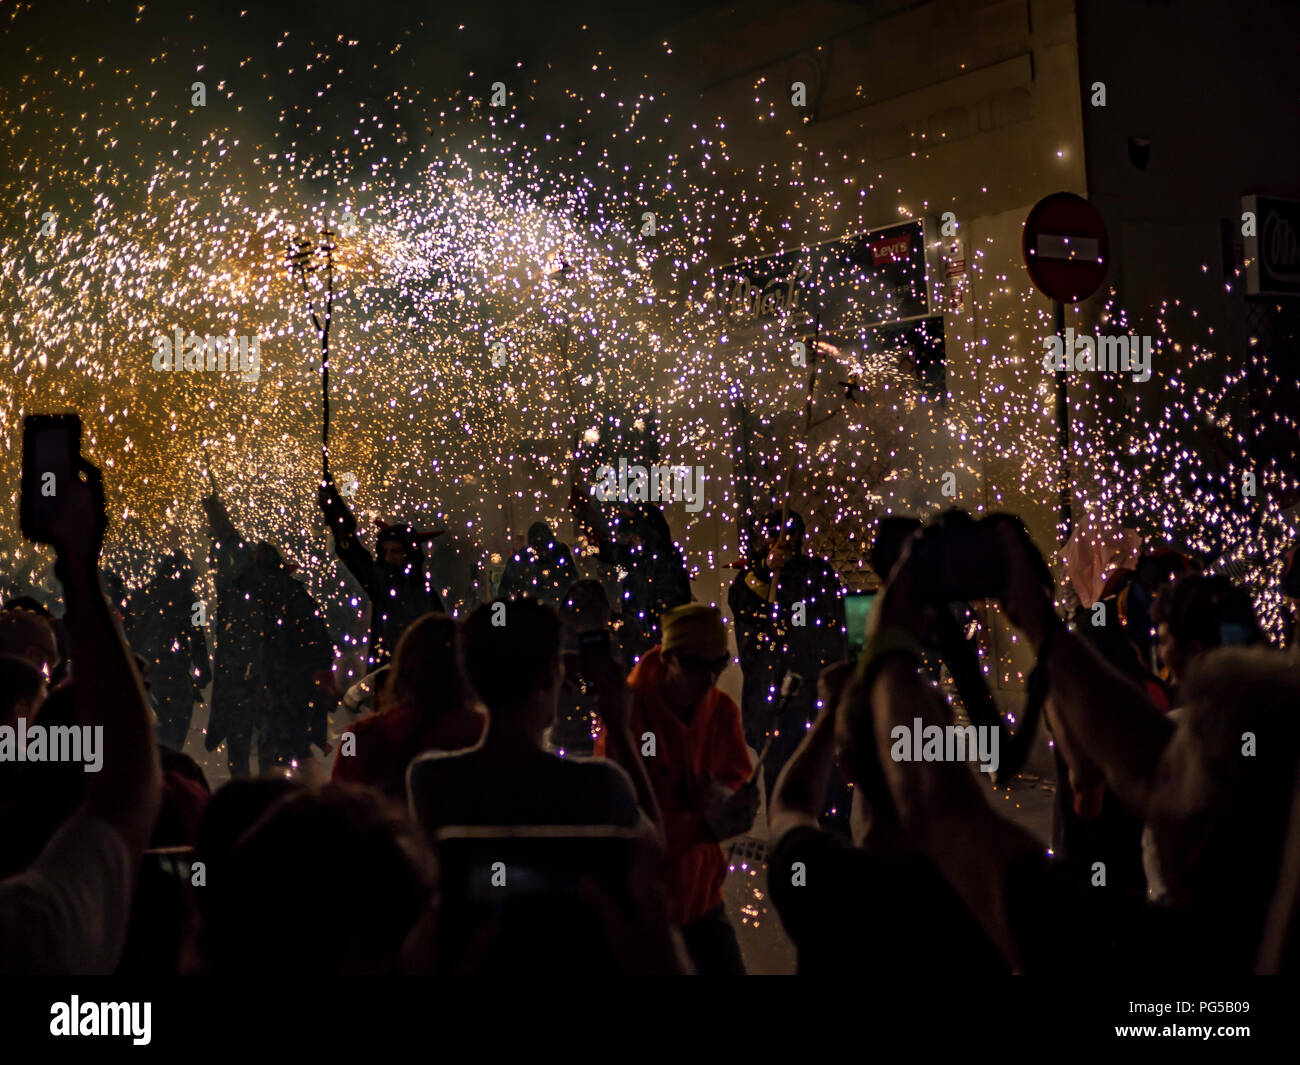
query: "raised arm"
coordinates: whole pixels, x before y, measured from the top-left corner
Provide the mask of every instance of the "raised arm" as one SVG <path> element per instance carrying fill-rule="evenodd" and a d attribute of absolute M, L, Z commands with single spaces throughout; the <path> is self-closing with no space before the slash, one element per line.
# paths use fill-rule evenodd
<path fill-rule="evenodd" d="M 86 757 L 84 800 L 25 869 L 0 884 L 0 973 L 12 975 L 103 975 L 115 971 L 121 959 L 141 852 L 147 845 L 161 805 L 161 775 L 152 719 L 140 678 L 100 586 L 97 564 L 107 520 L 99 469 L 78 457 L 73 472 L 58 488 L 58 510 L 44 522 L 44 533 L 57 551 L 56 573 L 68 608 L 65 616 L 78 725 L 93 737 L 82 749 Z"/>
<path fill-rule="evenodd" d="M 954 719 L 945 700 L 920 677 L 920 659 L 907 651 L 888 652 L 876 663 L 869 687 L 858 688 L 860 702 L 851 712 L 873 714 L 880 762 L 905 834 L 936 866 L 1010 964 L 1021 969 L 1024 960 L 1007 905 L 1013 871 L 1020 859 L 1043 850 L 1033 837 L 992 810 L 968 766 L 959 762 L 896 761 L 888 755 L 897 728 L 935 725 L 951 725 Z"/>
<path fill-rule="evenodd" d="M 785 765 L 772 792 L 768 814 L 769 838 L 773 848 L 788 831 L 801 826 L 816 827 L 829 784 L 835 753 L 835 715 L 841 694 L 852 673 L 853 666 L 845 661 L 825 668 L 818 680 L 818 695 L 822 710 Z"/>
<path fill-rule="evenodd" d="M 1131 813 L 1143 817 L 1157 762 L 1175 727 L 1139 687 L 1127 680 L 1080 638 L 1066 630 L 1055 614 L 1050 597 L 1035 579 L 1023 544 L 1004 527 L 1002 532 L 1010 579 L 1003 603 L 1009 618 L 1024 634 L 1046 668 L 1049 684 L 1049 714 L 1055 731 L 1064 738 L 1063 748 L 1101 770 L 1110 788 Z"/>
<path fill-rule="evenodd" d="M 203 498 L 202 502 L 208 519 L 210 533 L 213 539 L 220 541 L 237 541 L 242 539 L 237 531 L 221 498 L 215 492 Z"/>
<path fill-rule="evenodd" d="M 58 562 L 55 570 L 63 585 L 67 609 L 65 620 L 74 675 L 74 689 L 79 725 L 102 729 L 101 768 L 96 772 L 87 772 L 84 811 L 115 826 L 137 858 L 149 842 L 162 798 L 159 761 L 148 702 L 130 652 L 121 637 L 99 585 L 97 564 L 106 525 L 102 482 L 98 468 L 83 461 L 80 478 L 66 488 L 66 505 L 60 509 L 56 529 Z"/>
<path fill-rule="evenodd" d="M 208 532 L 213 541 L 213 555 L 209 559 L 215 564 L 219 588 L 232 579 L 244 550 L 244 539 L 233 523 L 223 501 L 215 491 L 201 500 L 208 522 Z"/>
<path fill-rule="evenodd" d="M 930 621 L 920 589 L 926 584 L 911 561 L 919 555 L 915 540 L 879 597 L 861 667 L 855 702 L 846 711 L 871 716 L 884 775 L 905 832 L 942 873 L 1010 963 L 1023 968 L 1032 942 L 1018 938 L 1008 904 L 1016 870 L 1026 858 L 1042 852 L 1036 840 L 991 809 L 981 788 L 966 764 L 937 761 L 897 761 L 888 756 L 898 731 L 953 723 L 949 704 L 920 676 L 921 638 Z M 1029 552 L 1034 548 L 1006 524 L 999 531 L 1009 579 L 1000 597 L 1011 621 L 1026 634 L 1047 663 L 1053 699 L 1060 706 L 1072 740 L 1103 770 L 1122 799 L 1142 789 L 1171 727 L 1137 689 L 1131 687 L 1061 625 Z"/>
<path fill-rule="evenodd" d="M 664 823 L 662 813 L 632 730 L 630 714 L 630 697 L 622 666 L 611 656 L 592 653 L 581 660 L 581 668 L 595 689 L 602 730 L 598 753 L 619 765 L 631 778 L 639 804 L 662 844 Z"/>
<path fill-rule="evenodd" d="M 1042 849 L 1033 837 L 997 814 L 989 806 L 969 766 L 961 762 L 895 760 L 891 755 L 900 727 L 909 735 L 914 727 L 952 725 L 952 713 L 946 701 L 922 676 L 921 638 L 930 623 L 905 557 L 881 592 L 872 615 L 856 681 L 841 707 L 854 731 L 853 719 L 873 725 L 880 765 L 901 826 L 909 842 L 933 862 L 1010 964 L 1019 967 L 1022 959 L 1006 903 L 1012 872 L 1019 860 Z"/>
<path fill-rule="evenodd" d="M 377 584 L 374 558 L 361 544 L 357 536 L 357 521 L 328 474 L 318 489 L 318 501 L 324 516 L 333 534 L 336 553 L 341 561 L 352 573 L 373 601 L 376 597 Z"/>

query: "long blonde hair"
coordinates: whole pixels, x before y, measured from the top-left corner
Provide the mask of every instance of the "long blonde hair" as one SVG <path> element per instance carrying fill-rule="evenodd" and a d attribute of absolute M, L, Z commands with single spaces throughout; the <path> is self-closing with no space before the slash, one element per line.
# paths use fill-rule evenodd
<path fill-rule="evenodd" d="M 443 613 L 428 613 L 415 620 L 402 634 L 382 689 L 381 710 L 404 702 L 425 717 L 432 718 L 470 706 L 472 699 L 469 686 L 460 665 L 457 627 L 454 619 Z"/>

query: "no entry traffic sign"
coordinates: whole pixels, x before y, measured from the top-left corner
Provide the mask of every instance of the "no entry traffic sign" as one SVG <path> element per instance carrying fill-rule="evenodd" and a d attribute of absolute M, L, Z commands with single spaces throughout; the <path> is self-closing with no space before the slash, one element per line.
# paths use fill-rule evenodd
<path fill-rule="evenodd" d="M 1073 193 L 1063 192 L 1049 195 L 1033 207 L 1025 223 L 1023 239 L 1024 258 L 1030 277 L 1039 289 L 1050 298 L 1061 303 L 1076 303 L 1092 295 L 1102 283 L 1109 265 L 1109 239 L 1104 221 L 1099 211 L 1085 199 Z"/>

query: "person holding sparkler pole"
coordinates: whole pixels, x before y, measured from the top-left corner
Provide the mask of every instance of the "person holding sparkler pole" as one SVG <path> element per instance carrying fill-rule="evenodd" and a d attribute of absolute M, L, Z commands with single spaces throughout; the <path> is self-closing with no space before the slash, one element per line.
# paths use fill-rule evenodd
<path fill-rule="evenodd" d="M 783 766 L 816 716 L 816 679 L 824 668 L 845 658 L 848 650 L 843 586 L 828 561 L 804 553 L 805 522 L 790 506 L 795 470 L 793 457 L 787 468 L 783 505 L 765 516 L 749 564 L 732 584 L 727 600 L 734 617 L 744 681 L 743 698 L 746 739 L 760 754 L 768 799 Z M 821 343 L 819 314 L 812 345 L 812 360 L 807 383 L 802 443 L 806 447 L 812 429 L 838 415 L 839 410 L 814 420 L 812 405 L 821 353 L 835 354 L 833 346 Z M 846 784 L 836 773 L 828 799 L 825 820 L 847 833 L 850 802 Z"/>

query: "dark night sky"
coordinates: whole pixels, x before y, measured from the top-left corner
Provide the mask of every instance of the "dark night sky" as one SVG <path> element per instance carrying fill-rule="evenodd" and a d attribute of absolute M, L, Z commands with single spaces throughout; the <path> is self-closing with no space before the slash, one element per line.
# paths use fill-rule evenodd
<path fill-rule="evenodd" d="M 515 87 L 545 75 L 548 62 L 558 74 L 601 50 L 622 50 L 646 39 L 655 29 L 718 5 L 669 0 L 652 4 L 565 3 L 558 8 L 531 0 L 500 0 L 480 5 L 289 0 L 273 3 L 113 3 L 112 0 L 43 0 L 6 22 L 0 42 L 9 69 L 2 82 L 21 98 L 21 73 L 32 65 L 31 57 L 104 56 L 143 73 L 153 57 L 168 53 L 140 83 L 163 88 L 170 76 L 187 80 L 199 61 L 212 81 L 224 80 L 244 108 L 275 116 L 283 107 L 301 116 L 297 129 L 278 128 L 302 147 L 322 148 L 354 126 L 360 101 L 371 104 L 415 90 L 423 100 L 482 91 L 496 79 Z M 418 125 L 417 105 L 403 103 L 401 124 Z M 209 117 L 216 117 L 222 104 L 213 93 L 209 100 Z M 322 46 L 334 44 L 327 65 L 317 59 Z M 357 40 L 358 46 L 337 47 L 337 40 Z"/>

